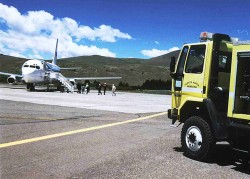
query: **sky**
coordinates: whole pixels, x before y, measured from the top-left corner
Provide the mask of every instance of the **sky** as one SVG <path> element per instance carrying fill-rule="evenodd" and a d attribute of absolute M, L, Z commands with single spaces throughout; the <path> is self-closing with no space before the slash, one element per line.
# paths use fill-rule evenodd
<path fill-rule="evenodd" d="M 144 0 L 41 0 L 0 0 L 0 53 L 13 56 L 36 59 L 52 59 L 54 55 L 56 40 L 59 39 L 58 48 L 58 57 L 63 58 L 87 55 L 99 55 L 111 57 L 126 58 L 142 58 L 146 59 L 162 55 L 181 48 L 186 43 L 191 43 L 198 42 L 200 33 L 204 31 L 228 34 L 241 40 L 250 40 L 250 13 L 249 15 L 250 4 L 250 0 Z"/>

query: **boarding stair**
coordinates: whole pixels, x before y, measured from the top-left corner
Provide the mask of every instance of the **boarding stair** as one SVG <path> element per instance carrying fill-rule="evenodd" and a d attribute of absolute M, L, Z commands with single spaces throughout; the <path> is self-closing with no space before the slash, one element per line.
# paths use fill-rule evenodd
<path fill-rule="evenodd" d="M 65 77 L 60 73 L 58 73 L 58 78 L 59 80 L 63 85 L 65 87 L 72 93 L 74 92 L 74 85 Z"/>

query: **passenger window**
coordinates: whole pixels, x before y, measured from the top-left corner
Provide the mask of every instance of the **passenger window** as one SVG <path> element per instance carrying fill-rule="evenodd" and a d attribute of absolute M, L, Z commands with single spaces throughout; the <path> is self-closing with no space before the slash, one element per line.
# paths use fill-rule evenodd
<path fill-rule="evenodd" d="M 178 74 L 183 74 L 183 70 L 184 66 L 188 51 L 188 46 L 185 46 L 185 48 L 184 46 L 179 60 L 178 65 L 176 72 Z"/>
<path fill-rule="evenodd" d="M 24 67 L 29 67 L 29 65 L 24 65 Z"/>
<path fill-rule="evenodd" d="M 196 45 L 191 47 L 189 52 L 188 59 L 187 59 L 185 72 L 188 73 L 202 73 L 203 71 L 204 60 L 205 58 L 206 45 Z"/>

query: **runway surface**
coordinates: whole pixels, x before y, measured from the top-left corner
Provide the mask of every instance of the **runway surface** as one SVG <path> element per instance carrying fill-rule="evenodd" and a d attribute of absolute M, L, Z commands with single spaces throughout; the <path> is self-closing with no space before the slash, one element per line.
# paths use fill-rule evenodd
<path fill-rule="evenodd" d="M 116 92 L 117 96 L 112 96 L 111 92 L 107 91 L 106 95 L 98 95 L 97 91 L 93 90 L 88 94 L 67 93 L 53 92 L 27 92 L 24 88 L 23 90 L 12 87 L 11 89 L 5 86 L 1 87 L 0 85 L 0 99 L 7 100 L 28 102 L 38 104 L 44 104 L 60 106 L 73 107 L 89 109 L 93 109 L 111 111 L 127 113 L 142 113 L 159 112 L 166 111 L 170 108 L 171 102 L 171 96 L 167 95 L 158 95 L 148 94 L 134 93 Z"/>
<path fill-rule="evenodd" d="M 166 111 L 170 102 L 170 97 L 165 95 L 156 95 L 125 93 L 118 93 L 117 97 L 112 97 L 110 93 L 104 96 L 99 96 L 94 91 L 87 95 L 45 92 L 27 92 L 23 89 L 10 89 L 0 85 L 0 178 L 11 179 L 33 178 L 46 179 L 69 178 L 73 179 L 110 178 L 184 178 L 249 178 L 250 170 L 237 163 L 233 157 L 228 145 L 220 144 L 215 155 L 208 163 L 195 161 L 185 157 L 180 146 L 180 138 L 181 126 L 177 128 L 170 127 L 171 121 L 167 117 Z"/>

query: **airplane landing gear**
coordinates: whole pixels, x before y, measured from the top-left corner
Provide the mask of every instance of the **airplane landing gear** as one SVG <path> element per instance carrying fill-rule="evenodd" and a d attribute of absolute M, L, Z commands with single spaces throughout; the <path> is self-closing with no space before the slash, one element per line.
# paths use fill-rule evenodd
<path fill-rule="evenodd" d="M 33 83 L 27 83 L 27 88 L 26 86 L 27 91 L 35 91 L 35 87 Z"/>

